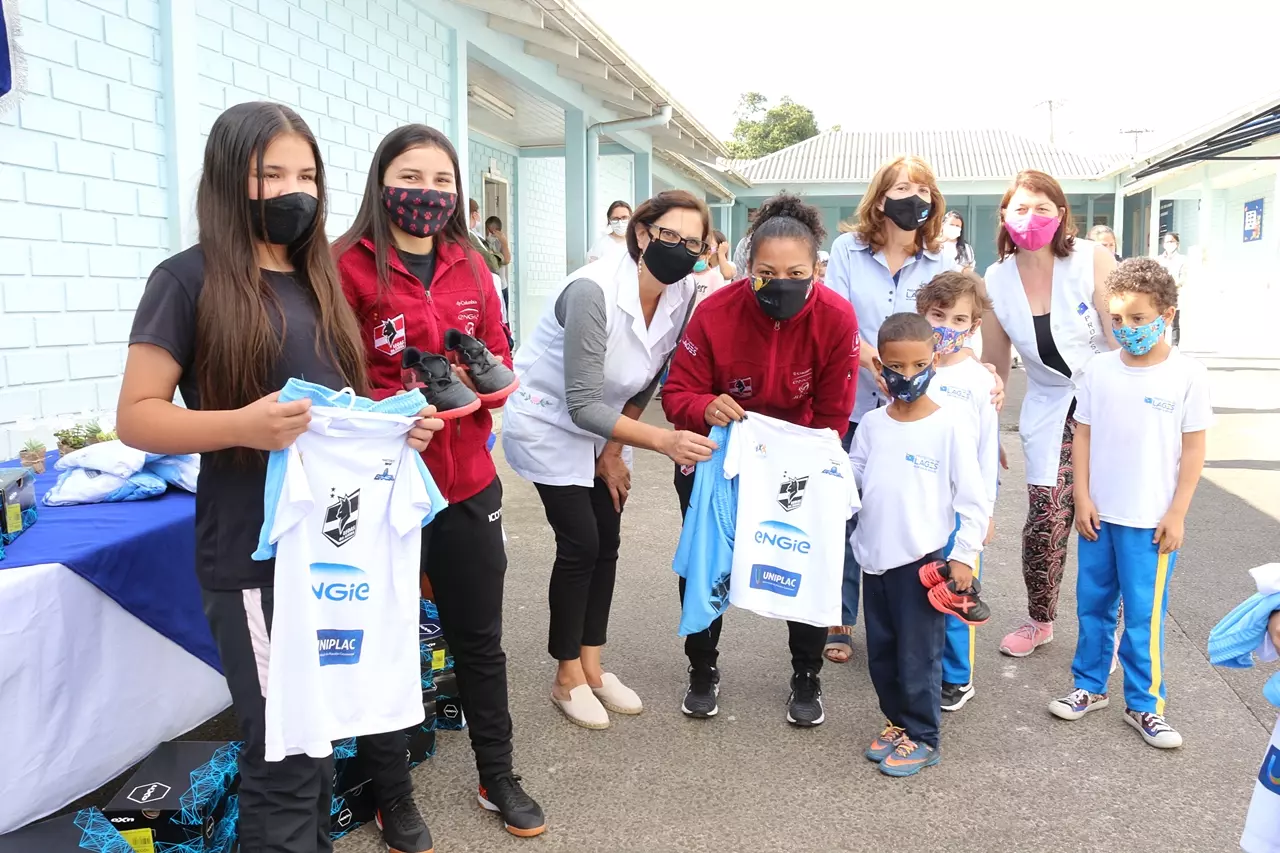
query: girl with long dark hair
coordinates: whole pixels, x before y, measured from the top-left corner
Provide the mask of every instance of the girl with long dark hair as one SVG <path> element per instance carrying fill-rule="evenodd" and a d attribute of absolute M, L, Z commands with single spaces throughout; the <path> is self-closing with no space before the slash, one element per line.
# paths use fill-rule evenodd
<path fill-rule="evenodd" d="M 198 244 L 167 259 L 153 271 L 136 313 L 118 408 L 118 433 L 129 446 L 161 454 L 203 453 L 196 500 L 196 567 L 206 610 L 245 745 L 240 754 L 239 837 L 242 850 L 303 853 L 332 850 L 329 837 L 333 761 L 295 754 L 269 764 L 265 759 L 265 693 L 274 605 L 274 563 L 251 559 L 264 518 L 266 452 L 289 447 L 310 423 L 309 401 L 277 402 L 278 392 L 291 377 L 363 393 L 367 385 L 356 323 L 343 297 L 324 230 L 326 193 L 323 164 L 313 133 L 296 113 L 284 106 L 262 102 L 237 105 L 221 115 L 210 130 L 197 197 Z M 441 421 L 425 417 L 409 435 L 410 445 L 423 450 Z M 171 402 L 180 389 L 185 408 Z"/>
<path fill-rule="evenodd" d="M 367 360 L 371 398 L 382 399 L 405 389 L 403 369 L 410 366 L 427 385 L 423 390 L 449 424 L 424 452 L 425 463 L 449 504 L 422 533 L 422 564 L 439 608 L 442 630 L 455 658 L 457 681 L 479 773 L 479 804 L 501 814 L 509 832 L 526 838 L 545 831 L 543 811 L 522 787 L 512 768 L 512 726 L 508 703 L 506 657 L 501 645 L 503 588 L 507 565 L 501 524 L 502 486 L 487 446 L 492 426 L 491 409 L 500 407 L 514 386 L 509 347 L 502 324 L 502 307 L 489 270 L 470 244 L 459 163 L 453 146 L 440 131 L 416 123 L 394 130 L 381 142 L 373 156 L 362 203 L 351 228 L 336 243 L 342 288 L 355 313 Z M 390 744 L 397 741 L 403 758 L 402 735 L 376 736 Z M 411 788 L 405 767 L 398 790 L 406 792 Z"/>
<path fill-rule="evenodd" d="M 944 214 L 940 250 L 944 257 L 952 261 L 955 271 L 972 271 L 975 264 L 973 248 L 965 239 L 965 224 L 962 216 L 957 210 L 952 210 Z"/>

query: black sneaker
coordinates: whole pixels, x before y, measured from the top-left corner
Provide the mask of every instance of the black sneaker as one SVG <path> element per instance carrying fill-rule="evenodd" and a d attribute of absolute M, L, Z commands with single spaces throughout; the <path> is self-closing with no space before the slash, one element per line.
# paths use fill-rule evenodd
<path fill-rule="evenodd" d="M 975 691 L 971 682 L 963 685 L 943 682 L 941 693 L 941 710 L 951 712 L 960 710 L 973 696 Z"/>
<path fill-rule="evenodd" d="M 703 667 L 689 666 L 689 686 L 684 698 L 681 710 L 685 715 L 695 718 L 709 718 L 718 714 L 718 696 L 720 673 L 716 667 Z"/>
<path fill-rule="evenodd" d="M 457 354 L 469 373 L 482 403 L 495 403 L 504 400 L 520 385 L 516 374 L 489 351 L 483 342 L 456 329 L 448 329 L 445 335 L 445 348 Z"/>
<path fill-rule="evenodd" d="M 444 356 L 424 352 L 412 347 L 404 349 L 402 357 L 406 388 L 420 388 L 428 403 L 436 407 L 436 417 L 443 419 L 455 419 L 470 414 L 480 407 L 482 401 L 454 374 L 452 366 Z"/>
<path fill-rule="evenodd" d="M 379 808 L 375 814 L 375 821 L 389 850 L 398 851 L 398 853 L 433 853 L 434 847 L 430 831 L 412 799 L 412 795 L 408 794 L 394 800 L 384 808 Z"/>
<path fill-rule="evenodd" d="M 932 606 L 940 612 L 954 616 L 967 625 L 976 626 L 985 624 L 990 619 L 990 607 L 980 599 L 982 585 L 976 578 L 972 583 L 971 589 L 959 592 L 955 587 L 955 580 L 949 580 L 928 590 L 928 598 Z"/>
<path fill-rule="evenodd" d="M 532 837 L 542 834 L 546 828 L 545 816 L 541 807 L 522 788 L 520 775 L 509 774 L 495 779 L 488 783 L 482 781 L 479 787 L 478 802 L 485 810 L 498 813 L 502 816 L 507 831 L 519 837 Z"/>
<path fill-rule="evenodd" d="M 825 717 L 820 680 L 817 674 L 811 671 L 793 674 L 791 681 L 791 693 L 788 700 L 787 722 L 799 727 L 811 727 L 823 724 Z"/>

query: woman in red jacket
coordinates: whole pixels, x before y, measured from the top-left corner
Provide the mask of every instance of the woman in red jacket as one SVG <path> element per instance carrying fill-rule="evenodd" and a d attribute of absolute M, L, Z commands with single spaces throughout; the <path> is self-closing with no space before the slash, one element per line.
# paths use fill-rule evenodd
<path fill-rule="evenodd" d="M 500 408 L 514 381 L 498 296 L 485 263 L 470 247 L 457 153 L 443 133 L 424 125 L 407 125 L 388 134 L 374 154 L 362 203 L 351 229 L 337 242 L 338 264 L 343 290 L 356 315 L 369 366 L 370 396 L 376 399 L 393 395 L 419 380 L 447 423 L 422 456 L 449 505 L 423 532 L 423 568 L 435 595 L 444 636 L 454 656 L 458 686 L 480 777 L 480 805 L 501 814 L 509 831 L 522 837 L 540 834 L 546 827 L 541 808 L 525 793 L 512 769 L 512 727 L 508 704 L 506 658 L 501 643 L 504 576 L 507 566 L 501 524 L 502 487 L 487 446 L 492 424 L 490 409 Z M 383 788 L 393 784 L 399 793 L 411 788 L 401 742 L 398 768 L 386 767 Z M 406 838 L 413 835 L 415 814 L 406 816 Z M 430 848 L 391 846 L 409 853 Z M 379 735 L 390 743 L 400 735 Z"/>
<path fill-rule="evenodd" d="M 746 412 L 757 412 L 804 427 L 830 428 L 843 435 L 854 400 L 859 354 L 857 323 L 851 304 L 814 280 L 819 245 L 825 235 L 819 211 L 794 196 L 782 194 L 764 202 L 755 219 L 747 265 L 750 277 L 724 287 L 705 299 L 691 317 L 681 346 L 677 346 L 663 394 L 663 410 L 676 428 L 706 432 L 742 418 Z M 787 721 L 802 727 L 822 724 L 824 717 L 819 677 L 827 629 L 788 621 L 793 668 Z M 686 637 L 690 684 L 681 709 L 688 716 L 706 718 L 718 713 L 717 646 L 723 619 L 717 619 L 706 631 Z M 683 512 L 687 512 L 693 489 L 694 466 L 676 468 L 675 484 Z M 682 601 L 686 582 L 680 579 Z"/>

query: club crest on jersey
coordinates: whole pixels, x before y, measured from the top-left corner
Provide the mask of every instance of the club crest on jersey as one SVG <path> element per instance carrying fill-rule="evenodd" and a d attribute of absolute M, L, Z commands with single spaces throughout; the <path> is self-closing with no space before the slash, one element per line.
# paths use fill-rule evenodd
<path fill-rule="evenodd" d="M 396 460 L 388 459 L 383 459 L 382 462 L 384 466 L 383 471 L 373 477 L 377 481 L 394 481 L 395 477 L 390 472 L 390 466 L 395 463 Z"/>
<path fill-rule="evenodd" d="M 1280 749 L 1273 745 L 1270 746 L 1259 772 L 1258 779 L 1263 787 L 1275 794 L 1280 795 Z"/>
<path fill-rule="evenodd" d="M 359 488 L 346 495 L 337 496 L 335 489 L 331 489 L 331 498 L 336 497 L 333 503 L 327 508 L 323 524 L 322 533 L 334 545 L 340 547 L 350 541 L 356 535 L 359 512 Z"/>
<path fill-rule="evenodd" d="M 404 315 L 400 314 L 395 317 L 379 321 L 374 334 L 374 345 L 376 350 L 384 355 L 393 356 L 404 350 L 407 344 L 406 328 Z"/>
<path fill-rule="evenodd" d="M 731 380 L 729 383 L 729 392 L 731 396 L 742 398 L 750 398 L 753 394 L 753 385 L 751 377 L 744 377 Z"/>
<path fill-rule="evenodd" d="M 785 511 L 790 512 L 801 507 L 809 478 L 807 475 L 802 477 L 791 477 L 784 474 L 783 479 L 780 485 L 778 496 L 778 503 Z"/>

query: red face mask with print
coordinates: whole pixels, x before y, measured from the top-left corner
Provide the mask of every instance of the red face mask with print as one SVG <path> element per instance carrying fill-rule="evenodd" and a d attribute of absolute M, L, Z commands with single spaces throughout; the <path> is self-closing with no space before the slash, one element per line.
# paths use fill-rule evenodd
<path fill-rule="evenodd" d="M 383 187 L 384 205 L 392 223 L 405 232 L 416 237 L 430 237 L 443 229 L 456 210 L 458 193 L 429 189 L 420 189 L 393 187 Z"/>

